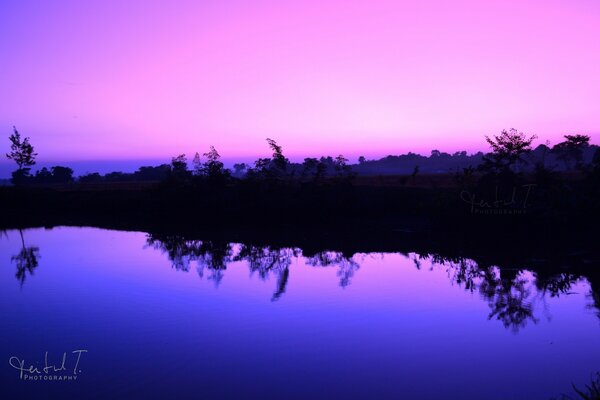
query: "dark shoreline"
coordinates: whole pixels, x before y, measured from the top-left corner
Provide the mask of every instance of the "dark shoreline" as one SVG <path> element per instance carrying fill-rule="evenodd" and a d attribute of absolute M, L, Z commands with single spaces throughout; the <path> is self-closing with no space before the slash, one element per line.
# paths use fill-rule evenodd
<path fill-rule="evenodd" d="M 248 188 L 237 186 L 221 188 L 166 188 L 160 185 L 138 188 L 107 190 L 90 190 L 77 185 L 66 188 L 0 188 L 0 229 L 15 229 L 35 227 L 84 226 L 153 233 L 173 234 L 188 237 L 286 247 L 299 247 L 310 253 L 325 250 L 334 250 L 349 254 L 359 252 L 417 252 L 469 258 L 484 264 L 508 265 L 530 260 L 545 260 L 557 267 L 562 263 L 596 263 L 598 250 L 595 238 L 599 217 L 594 204 L 565 203 L 560 210 L 553 204 L 564 199 L 543 198 L 544 191 L 531 197 L 525 213 L 485 215 L 471 213 L 470 205 L 460 198 L 462 189 L 455 188 L 443 189 L 332 186 L 305 188 Z"/>

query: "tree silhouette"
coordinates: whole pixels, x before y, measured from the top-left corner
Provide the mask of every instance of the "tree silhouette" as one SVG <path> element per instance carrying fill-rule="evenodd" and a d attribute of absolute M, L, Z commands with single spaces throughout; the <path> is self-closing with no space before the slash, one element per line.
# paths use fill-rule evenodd
<path fill-rule="evenodd" d="M 7 158 L 14 161 L 17 165 L 18 169 L 12 173 L 13 178 L 12 181 L 15 184 L 20 184 L 25 182 L 29 177 L 30 166 L 35 165 L 35 158 L 37 155 L 29 141 L 29 136 L 21 140 L 20 134 L 13 125 L 13 133 L 9 137 L 11 144 L 11 148 L 10 152 L 6 154 Z"/>
<path fill-rule="evenodd" d="M 518 131 L 513 128 L 508 131 L 504 130 L 499 134 L 492 137 L 486 136 L 486 142 L 490 145 L 492 152 L 484 157 L 482 168 L 490 172 L 500 173 L 503 172 L 515 172 L 514 170 L 521 163 L 525 162 L 524 155 L 531 151 L 531 145 L 536 136 L 527 137 L 524 133 Z"/>
<path fill-rule="evenodd" d="M 172 158 L 170 176 L 170 178 L 178 182 L 185 182 L 190 176 L 190 171 L 188 170 L 187 159 L 185 154 L 181 154 Z"/>
<path fill-rule="evenodd" d="M 578 135 L 564 135 L 565 141 L 559 143 L 552 148 L 552 152 L 556 154 L 557 158 L 565 163 L 566 169 L 570 169 L 573 167 L 580 169 L 582 166 L 583 151 L 589 146 L 590 136 L 577 134 Z"/>
<path fill-rule="evenodd" d="M 348 163 L 349 160 L 344 157 L 344 156 L 340 154 L 334 159 L 333 163 L 337 178 L 342 181 L 350 181 L 354 176 L 352 169 Z"/>
<path fill-rule="evenodd" d="M 277 144 L 275 140 L 267 138 L 267 142 L 273 153 L 272 158 L 273 163 L 276 168 L 282 171 L 285 171 L 289 161 L 283 154 L 281 146 Z"/>
<path fill-rule="evenodd" d="M 203 165 L 200 154 L 196 152 L 192 162 L 193 166 L 193 171 L 194 175 L 201 176 L 203 173 Z"/>
<path fill-rule="evenodd" d="M 277 144 L 275 140 L 267 138 L 267 142 L 272 152 L 272 158 L 260 158 L 254 162 L 254 167 L 247 170 L 246 177 L 251 180 L 256 179 L 263 179 L 272 182 L 281 181 L 287 174 L 287 170 L 289 165 L 289 161 L 283 154 L 281 146 Z"/>
<path fill-rule="evenodd" d="M 204 153 L 204 157 L 208 160 L 201 164 L 199 170 L 201 175 L 205 177 L 212 182 L 222 182 L 229 177 L 230 171 L 224 168 L 224 164 L 220 160 L 220 156 L 214 146 L 210 146 L 210 150 L 206 153 Z M 196 160 L 193 161 L 196 163 Z"/>
<path fill-rule="evenodd" d="M 323 177 L 324 177 L 327 167 L 323 162 L 315 158 L 305 158 L 302 167 L 302 171 L 301 175 L 304 180 L 310 176 L 312 179 L 315 184 L 316 183 L 320 182 Z"/>
<path fill-rule="evenodd" d="M 43 169 L 37 171 L 35 175 L 35 182 L 37 183 L 44 184 L 51 183 L 52 181 L 52 172 L 45 167 L 41 168 Z"/>
<path fill-rule="evenodd" d="M 233 166 L 234 170 L 234 174 L 237 176 L 242 176 L 247 169 L 248 169 L 248 165 L 245 163 L 235 163 Z"/>
<path fill-rule="evenodd" d="M 52 182 L 59 183 L 68 183 L 73 181 L 73 170 L 68 167 L 59 166 L 55 166 L 51 168 L 52 176 Z"/>

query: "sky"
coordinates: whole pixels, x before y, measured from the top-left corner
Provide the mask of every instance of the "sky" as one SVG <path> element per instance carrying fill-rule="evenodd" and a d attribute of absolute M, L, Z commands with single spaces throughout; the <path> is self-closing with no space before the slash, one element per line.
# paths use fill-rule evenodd
<path fill-rule="evenodd" d="M 130 160 L 164 160 L 181 153 L 205 152 L 213 144 L 225 159 L 241 159 L 268 156 L 267 137 L 276 139 L 290 158 L 343 154 L 351 158 L 361 155 L 373 158 L 410 151 L 427 154 L 433 149 L 452 152 L 486 150 L 484 137 L 513 127 L 539 137 L 538 143 L 558 143 L 564 134 L 590 134 L 594 144 L 600 136 L 600 2 L 596 0 L 422 0 L 418 1 L 386 0 L 283 0 L 153 1 L 7 0 L 0 2 L 0 132 L 8 137 L 14 124 L 24 136 L 30 136 L 42 162 L 80 162 Z M 2 140 L 0 152 L 8 152 L 9 140 Z"/>

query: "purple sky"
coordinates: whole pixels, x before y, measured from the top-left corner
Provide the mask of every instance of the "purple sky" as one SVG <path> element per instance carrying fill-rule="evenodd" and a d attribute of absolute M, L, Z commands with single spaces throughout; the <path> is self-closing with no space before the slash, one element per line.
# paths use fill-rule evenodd
<path fill-rule="evenodd" d="M 595 144 L 600 136 L 600 2 L 596 0 L 456 0 L 387 1 L 367 0 L 311 0 L 127 1 L 18 1 L 1 1 L 0 48 L 0 131 L 8 135 L 13 124 L 33 141 L 42 161 L 165 159 L 180 153 L 205 152 L 211 143 L 227 158 L 267 156 L 266 137 L 276 138 L 291 157 L 323 154 L 376 157 L 413 151 L 427 153 L 433 148 L 447 151 L 487 149 L 482 136 L 513 127 L 556 144 L 565 133 L 590 133 Z M 8 139 L 0 143 L 2 154 L 8 149 Z"/>

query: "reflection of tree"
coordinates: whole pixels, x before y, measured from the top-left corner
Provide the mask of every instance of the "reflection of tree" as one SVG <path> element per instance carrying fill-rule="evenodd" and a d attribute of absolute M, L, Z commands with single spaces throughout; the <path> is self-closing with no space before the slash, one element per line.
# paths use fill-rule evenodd
<path fill-rule="evenodd" d="M 591 290 L 589 296 L 592 300 L 592 304 L 589 307 L 593 308 L 596 312 L 596 314 L 600 319 L 600 295 L 599 293 L 594 291 L 595 290 Z"/>
<path fill-rule="evenodd" d="M 208 270 L 208 279 L 213 281 L 218 286 L 223 278 L 228 263 L 238 261 L 247 261 L 252 275 L 255 271 L 262 280 L 266 280 L 270 274 L 275 274 L 278 280 L 277 288 L 273 296 L 273 300 L 280 298 L 285 292 L 289 275 L 289 268 L 293 258 L 300 256 L 299 249 L 261 247 L 249 245 L 241 245 L 238 252 L 234 254 L 232 243 L 210 241 L 192 240 L 186 240 L 183 236 L 175 235 L 168 235 L 148 234 L 147 239 L 148 246 L 166 253 L 173 266 L 176 270 L 189 271 L 192 262 L 196 262 L 198 274 L 202 279 Z"/>
<path fill-rule="evenodd" d="M 311 257 L 308 257 L 306 261 L 307 265 L 325 267 L 334 265 L 338 266 L 337 276 L 340 277 L 340 287 L 346 287 L 350 284 L 355 272 L 361 267 L 352 257 L 346 257 L 342 252 L 322 251 Z"/>
<path fill-rule="evenodd" d="M 597 279 L 591 279 L 589 280 L 590 286 L 590 291 L 587 297 L 591 300 L 591 304 L 588 305 L 589 308 L 595 310 L 595 312 L 598 318 L 600 318 L 600 293 L 597 289 L 597 285 L 598 283 Z"/>
<path fill-rule="evenodd" d="M 460 286 L 464 285 L 465 289 L 473 293 L 477 289 L 477 285 L 480 281 L 485 280 L 488 271 L 484 269 L 480 269 L 474 261 L 466 259 L 457 259 L 452 262 L 453 269 L 449 267 L 447 271 L 451 279 L 451 282 L 455 283 Z"/>
<path fill-rule="evenodd" d="M 214 282 L 217 287 L 220 284 L 224 276 L 224 272 L 231 259 L 233 253 L 231 244 L 224 242 L 218 242 L 206 241 L 204 242 L 200 242 L 200 245 L 193 248 L 194 252 L 194 258 L 197 262 L 197 269 L 198 275 L 202 278 L 204 275 L 204 270 L 207 268 L 210 273 L 207 279 Z"/>
<path fill-rule="evenodd" d="M 548 276 L 540 274 L 537 275 L 536 284 L 537 288 L 544 294 L 549 293 L 551 297 L 558 297 L 563 294 L 566 295 L 571 294 L 571 287 L 581 279 L 581 277 L 568 273 L 559 274 Z"/>
<path fill-rule="evenodd" d="M 448 258 L 437 255 L 424 255 L 417 256 L 421 259 L 429 258 L 432 263 L 444 266 L 452 283 L 456 284 L 473 293 L 477 291 L 490 307 L 489 319 L 495 319 L 501 321 L 504 326 L 516 332 L 520 329 L 525 327 L 529 320 L 537 324 L 538 319 L 534 315 L 532 301 L 532 283 L 525 273 L 506 270 L 502 271 L 505 276 L 501 276 L 501 270 L 495 267 L 482 268 L 474 261 L 462 258 Z"/>
<path fill-rule="evenodd" d="M 272 297 L 272 301 L 276 301 L 277 300 L 282 296 L 286 289 L 289 276 L 289 269 L 287 266 L 284 270 L 279 273 L 277 284 L 277 288 Z"/>
<path fill-rule="evenodd" d="M 299 249 L 291 248 L 272 248 L 268 246 L 260 247 L 249 245 L 241 245 L 239 252 L 234 258 L 235 261 L 247 261 L 252 274 L 257 273 L 262 280 L 266 280 L 271 273 L 277 275 L 277 287 L 272 297 L 272 301 L 278 300 L 286 290 L 289 277 L 289 268 L 293 258 L 297 258 L 300 254 Z"/>
<path fill-rule="evenodd" d="M 205 268 L 210 271 L 208 279 L 214 281 L 216 285 L 219 285 L 223 277 L 223 271 L 226 269 L 227 263 L 231 261 L 232 251 L 231 243 L 194 240 L 187 240 L 183 237 L 178 235 L 165 235 L 149 234 L 147 237 L 147 244 L 153 248 L 166 253 L 174 269 L 186 272 L 190 270 L 190 263 L 196 262 L 199 276 L 203 279 Z"/>
<path fill-rule="evenodd" d="M 187 241 L 182 236 L 174 235 L 162 235 L 148 234 L 147 239 L 147 244 L 155 249 L 160 250 L 164 253 L 166 253 L 168 258 L 172 263 L 174 269 L 188 272 L 190 267 L 190 262 L 192 258 L 192 249 L 195 245 L 195 241 Z"/>
<path fill-rule="evenodd" d="M 484 295 L 490 307 L 491 311 L 488 317 L 490 319 L 494 318 L 502 322 L 505 327 L 510 329 L 514 332 L 518 332 L 519 329 L 524 328 L 529 320 L 537 323 L 538 319 L 534 316 L 532 303 L 530 299 L 531 293 L 531 282 L 521 272 L 513 279 L 501 279 L 499 269 L 495 268 L 496 274 L 486 274 L 486 276 L 495 276 L 489 280 L 484 280 L 487 286 L 483 291 Z"/>
<path fill-rule="evenodd" d="M 11 257 L 11 261 L 16 263 L 17 271 L 15 275 L 22 287 L 26 278 L 27 274 L 33 275 L 34 270 L 38 267 L 39 249 L 40 248 L 32 246 L 28 247 L 25 245 L 24 236 L 22 230 L 19 230 L 22 246 L 21 251 L 16 255 Z"/>
<path fill-rule="evenodd" d="M 443 266 L 451 283 L 463 287 L 471 293 L 479 293 L 482 299 L 488 303 L 490 311 L 488 318 L 500 321 L 505 327 L 517 332 L 530 322 L 537 323 L 538 320 L 534 314 L 534 300 L 544 301 L 546 296 L 555 297 L 571 293 L 572 287 L 583 279 L 580 275 L 569 273 L 554 274 L 542 271 L 534 273 L 514 268 L 510 269 L 478 264 L 472 260 L 461 257 L 447 257 L 437 254 L 414 254 L 413 261 L 419 270 L 424 260 L 433 269 L 437 266 Z M 202 279 L 205 275 L 218 286 L 223 278 L 228 264 L 232 262 L 246 262 L 252 275 L 257 274 L 261 280 L 266 280 L 273 275 L 276 279 L 276 287 L 271 299 L 275 301 L 282 297 L 288 286 L 292 261 L 303 254 L 299 248 L 281 248 L 243 244 L 237 245 L 230 243 L 215 241 L 190 240 L 178 235 L 164 235 L 148 234 L 147 245 L 166 253 L 175 270 L 189 271 L 192 263 L 196 262 L 198 274 Z M 333 251 L 322 251 L 305 258 L 306 265 L 322 267 L 337 267 L 340 287 L 349 286 L 360 265 L 355 256 Z M 19 260 L 17 277 L 22 281 L 27 271 L 31 273 L 37 264 L 37 248 L 26 248 L 23 242 L 23 251 L 12 259 Z M 596 310 L 600 310 L 600 296 L 593 289 L 594 284 L 590 279 L 592 305 Z"/>

